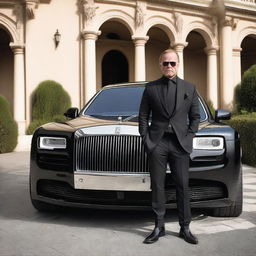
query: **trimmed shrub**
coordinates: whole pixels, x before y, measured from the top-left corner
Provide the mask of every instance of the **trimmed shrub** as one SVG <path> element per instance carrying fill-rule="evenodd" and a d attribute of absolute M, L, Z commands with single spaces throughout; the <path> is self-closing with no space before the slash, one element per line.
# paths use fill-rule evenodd
<path fill-rule="evenodd" d="M 241 83 L 241 85 L 238 85 L 235 91 L 235 97 L 238 110 L 238 111 L 243 110 L 245 110 L 251 112 L 255 112 L 256 110 L 256 65 L 252 65 L 244 74 Z"/>
<path fill-rule="evenodd" d="M 46 123 L 51 122 L 63 122 L 67 120 L 65 116 L 63 115 L 66 110 L 71 107 L 71 102 L 70 97 L 60 84 L 56 82 L 51 80 L 47 80 L 39 84 L 35 91 L 33 92 L 32 97 L 32 121 L 29 126 L 27 130 L 27 134 L 32 134 L 37 128 Z"/>
<path fill-rule="evenodd" d="M 70 97 L 60 84 L 56 82 L 51 80 L 47 80 L 39 84 L 32 96 L 32 120 L 52 120 L 53 117 L 57 115 L 63 115 L 64 112 L 71 106 L 71 102 Z"/>
<path fill-rule="evenodd" d="M 240 104 L 241 100 L 240 98 L 241 92 L 241 83 L 240 83 L 235 87 L 234 96 L 234 102 L 235 100 L 234 104 L 235 108 L 234 106 L 234 112 L 239 113 L 242 111 L 241 106 L 241 102 Z"/>
<path fill-rule="evenodd" d="M 240 135 L 241 139 L 242 155 L 242 163 L 247 164 L 252 166 L 256 166 L 256 133 L 255 134 L 256 128 L 256 113 L 250 113 L 252 114 L 232 116 L 234 117 L 232 119 L 228 121 L 228 124 L 237 130 Z"/>
<path fill-rule="evenodd" d="M 0 95 L 0 153 L 5 153 L 10 152 L 14 150 L 17 144 L 18 134 L 18 128 L 17 124 L 13 118 L 11 112 L 10 107 L 8 102 L 4 97 Z"/>

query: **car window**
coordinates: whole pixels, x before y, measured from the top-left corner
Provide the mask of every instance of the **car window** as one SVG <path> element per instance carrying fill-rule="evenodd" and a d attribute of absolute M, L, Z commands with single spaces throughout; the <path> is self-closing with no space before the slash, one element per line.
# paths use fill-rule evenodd
<path fill-rule="evenodd" d="M 207 113 L 203 104 L 200 98 L 199 101 L 200 105 L 199 103 L 200 117 L 200 122 L 202 122 L 206 120 L 208 118 Z"/>
<path fill-rule="evenodd" d="M 111 88 L 103 90 L 99 93 L 90 105 L 85 109 L 84 114 L 101 118 L 113 119 L 117 119 L 118 117 L 127 118 L 134 115 L 138 115 L 139 108 L 142 95 L 144 90 L 144 86 L 139 86 L 137 87 L 125 87 Z"/>
<path fill-rule="evenodd" d="M 83 115 L 87 115 L 99 118 L 102 118 L 112 120 L 117 120 L 118 118 L 122 118 L 122 120 L 128 119 L 132 119 L 132 121 L 136 121 L 138 116 L 139 108 L 142 96 L 144 90 L 144 86 L 130 86 L 132 87 L 126 86 L 128 87 L 123 87 L 111 88 L 105 89 L 100 92 L 96 96 L 92 101 L 85 109 L 83 112 Z M 207 120 L 207 115 L 204 107 L 200 99 L 200 111 L 201 121 Z"/>

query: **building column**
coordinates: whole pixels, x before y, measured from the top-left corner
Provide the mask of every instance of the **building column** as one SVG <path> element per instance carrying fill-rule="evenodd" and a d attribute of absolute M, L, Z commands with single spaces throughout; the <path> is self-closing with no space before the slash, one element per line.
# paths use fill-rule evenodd
<path fill-rule="evenodd" d="M 230 17 L 226 17 L 223 23 L 223 25 L 221 29 L 220 52 L 220 71 L 221 69 L 220 75 L 221 97 L 221 107 L 226 109 L 231 110 L 233 106 L 233 89 L 234 91 L 233 82 L 233 78 L 232 80 L 233 73 L 232 66 L 233 68 L 232 59 L 232 20 Z"/>
<path fill-rule="evenodd" d="M 241 81 L 241 54 L 242 48 L 235 48 L 237 49 L 233 49 L 233 65 L 234 71 L 233 84 L 235 88 Z"/>
<path fill-rule="evenodd" d="M 132 36 L 135 46 L 135 75 L 134 80 L 137 81 L 145 81 L 146 79 L 146 71 L 145 54 L 145 45 L 149 38 L 148 36 L 142 37 L 140 37 Z"/>
<path fill-rule="evenodd" d="M 175 49 L 179 56 L 179 63 L 178 76 L 183 79 L 184 77 L 184 61 L 183 54 L 184 48 L 189 44 L 186 42 L 184 43 L 175 43 L 171 46 Z"/>
<path fill-rule="evenodd" d="M 95 42 L 101 33 L 100 31 L 89 31 L 83 30 L 82 33 L 84 40 L 84 76 L 85 96 L 85 103 L 89 101 L 94 94 L 95 94 L 97 90 L 96 83 L 96 51 Z"/>
<path fill-rule="evenodd" d="M 217 109 L 218 107 L 218 97 L 219 93 L 218 88 L 218 80 L 217 76 L 218 72 L 217 69 L 217 49 L 215 48 L 205 48 L 205 51 L 207 55 L 207 100 L 210 100 L 212 103 L 214 108 Z"/>
<path fill-rule="evenodd" d="M 25 119 L 25 83 L 24 54 L 24 45 L 17 45 L 11 42 L 10 46 L 14 54 L 14 118 L 16 121 L 18 125 L 18 134 L 21 135 L 25 135 L 25 130 L 26 126 Z"/>

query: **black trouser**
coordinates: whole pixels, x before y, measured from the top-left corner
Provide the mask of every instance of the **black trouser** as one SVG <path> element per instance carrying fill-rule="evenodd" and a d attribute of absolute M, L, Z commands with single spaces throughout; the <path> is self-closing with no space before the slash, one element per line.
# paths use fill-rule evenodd
<path fill-rule="evenodd" d="M 164 224 L 164 217 L 166 209 L 165 206 L 166 199 L 165 198 L 165 180 L 166 174 L 167 164 L 169 161 L 170 168 L 172 175 L 176 188 L 176 193 L 179 223 L 181 227 L 188 226 L 191 220 L 191 216 L 189 194 L 189 175 L 188 171 L 189 167 L 189 155 L 180 145 L 177 138 L 175 134 L 167 134 L 165 133 L 161 140 L 154 150 L 148 154 L 149 163 L 149 167 L 151 180 L 152 198 L 152 207 L 154 212 L 156 216 L 156 225 L 160 227 Z"/>

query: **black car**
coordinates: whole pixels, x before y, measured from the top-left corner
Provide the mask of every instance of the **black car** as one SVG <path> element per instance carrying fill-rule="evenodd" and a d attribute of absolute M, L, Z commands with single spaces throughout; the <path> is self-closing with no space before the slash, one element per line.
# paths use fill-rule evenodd
<path fill-rule="evenodd" d="M 65 114 L 70 120 L 63 123 L 48 123 L 37 129 L 33 136 L 31 148 L 30 188 L 31 202 L 37 210 L 46 210 L 56 208 L 60 206 L 127 209 L 151 208 L 150 178 L 148 170 L 147 155 L 138 132 L 138 111 L 145 83 L 128 83 L 108 86 L 100 90 L 80 112 L 75 108 L 68 109 Z M 199 97 L 201 119 L 199 129 L 193 141 L 193 151 L 190 156 L 190 200 L 192 208 L 204 208 L 209 210 L 213 216 L 239 216 L 242 211 L 242 176 L 240 143 L 239 134 L 232 128 L 219 120 L 229 119 L 232 114 L 223 110 L 216 110 L 214 119 L 203 99 Z M 175 188 L 173 183 L 171 170 L 167 167 L 166 188 L 166 202 L 167 208 L 176 208 Z"/>

